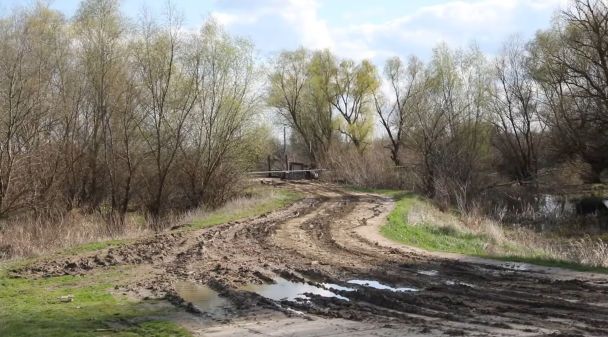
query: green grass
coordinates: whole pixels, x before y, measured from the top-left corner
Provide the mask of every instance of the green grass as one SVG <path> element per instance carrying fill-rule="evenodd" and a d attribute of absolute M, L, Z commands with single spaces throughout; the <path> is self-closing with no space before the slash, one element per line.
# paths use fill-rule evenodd
<path fill-rule="evenodd" d="M 96 242 L 92 242 L 79 245 L 69 248 L 63 251 L 63 254 L 68 255 L 73 255 L 81 253 L 95 251 L 113 247 L 117 247 L 129 242 L 129 240 L 121 239 L 116 239 L 114 240 L 109 240 Z"/>
<path fill-rule="evenodd" d="M 196 219 L 188 226 L 193 229 L 199 229 L 213 226 L 229 222 L 261 215 L 287 206 L 302 198 L 301 194 L 294 191 L 279 189 L 272 190 L 265 188 L 253 190 L 252 201 L 247 203 L 238 209 L 234 209 L 230 203 L 220 209 L 210 212 L 202 217 Z M 265 197 L 268 193 L 272 193 L 270 197 Z M 256 200 L 256 194 L 260 198 Z"/>
<path fill-rule="evenodd" d="M 6 271 L 9 267 L 5 266 L 0 271 L 0 336 L 56 336 L 60 337 L 83 336 L 191 336 L 187 331 L 171 321 L 152 319 L 167 314 L 169 309 L 150 309 L 152 306 L 130 301 L 126 297 L 114 295 L 110 292 L 113 285 L 129 276 L 127 269 L 117 269 L 84 276 L 66 276 L 36 279 L 9 278 Z M 73 295 L 73 302 L 62 303 L 58 297 Z"/>
<path fill-rule="evenodd" d="M 580 271 L 586 271 L 608 273 L 608 268 L 590 266 L 568 261 L 555 259 L 512 241 L 498 242 L 483 234 L 475 233 L 459 227 L 433 223 L 424 223 L 412 224 L 408 223 L 408 214 L 413 207 L 424 206 L 425 201 L 413 194 L 395 191 L 371 190 L 374 192 L 394 197 L 396 202 L 395 208 L 389 215 L 386 223 L 381 229 L 381 234 L 394 241 L 431 251 L 448 252 L 514 262 L 521 262 L 550 267 L 556 267 Z"/>
<path fill-rule="evenodd" d="M 424 223 L 420 224 L 411 224 L 407 223 L 409 210 L 418 203 L 424 203 L 413 194 L 405 194 L 398 198 L 396 204 L 395 209 L 389 214 L 387 224 L 381 228 L 381 233 L 389 239 L 432 251 L 439 251 L 464 254 L 469 255 L 483 255 L 486 251 L 486 247 L 490 239 L 484 236 L 461 230 L 455 227 Z"/>

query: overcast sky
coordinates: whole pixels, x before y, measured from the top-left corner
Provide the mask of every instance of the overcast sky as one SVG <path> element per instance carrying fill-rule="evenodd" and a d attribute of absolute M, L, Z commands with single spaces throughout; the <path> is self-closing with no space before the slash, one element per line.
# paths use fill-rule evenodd
<path fill-rule="evenodd" d="M 250 38 L 255 44 L 261 54 L 269 56 L 283 49 L 292 49 L 302 46 L 310 48 L 329 48 L 338 55 L 358 59 L 369 58 L 378 63 L 393 55 L 406 56 L 414 54 L 426 60 L 434 46 L 443 40 L 453 47 L 466 46 L 475 41 L 488 56 L 497 53 L 503 41 L 515 32 L 526 38 L 533 36 L 537 30 L 548 27 L 556 11 L 566 5 L 568 0 L 172 0 L 173 5 L 183 14 L 185 28 L 195 29 L 211 14 L 231 32 Z M 144 5 L 159 15 L 166 1 L 122 0 L 122 10 L 128 17 L 137 17 Z M 79 0 L 56 0 L 50 2 L 51 6 L 71 17 L 78 6 Z M 0 12 L 24 2 L 17 0 L 0 0 Z"/>

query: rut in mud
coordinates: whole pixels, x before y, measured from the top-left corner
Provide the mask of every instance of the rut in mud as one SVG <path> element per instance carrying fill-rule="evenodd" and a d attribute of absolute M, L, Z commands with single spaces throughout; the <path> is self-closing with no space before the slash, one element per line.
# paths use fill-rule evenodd
<path fill-rule="evenodd" d="M 149 272 L 135 283 L 116 286 L 135 293 L 165 296 L 172 301 L 202 315 L 207 314 L 185 302 L 176 290 L 176 284 L 184 280 L 207 285 L 231 303 L 231 309 L 223 311 L 221 320 L 243 317 L 257 310 L 276 310 L 292 316 L 299 312 L 312 317 L 319 316 L 377 323 L 396 330 L 415 327 L 420 334 L 532 336 L 608 336 L 608 280 L 599 278 L 557 278 L 539 273 L 501 266 L 462 262 L 381 244 L 365 235 L 363 229 L 378 225 L 385 219 L 392 206 L 392 200 L 371 194 L 346 192 L 338 188 L 320 184 L 290 184 L 287 188 L 297 189 L 306 194 L 306 198 L 285 209 L 241 222 L 234 222 L 195 232 L 175 231 L 161 234 L 132 244 L 66 260 L 46 262 L 14 272 L 20 276 L 34 277 L 83 273 L 113 265 L 134 264 L 148 266 Z M 304 296 L 285 299 L 264 297 L 251 291 L 252 285 L 272 283 L 276 281 L 310 285 Z"/>

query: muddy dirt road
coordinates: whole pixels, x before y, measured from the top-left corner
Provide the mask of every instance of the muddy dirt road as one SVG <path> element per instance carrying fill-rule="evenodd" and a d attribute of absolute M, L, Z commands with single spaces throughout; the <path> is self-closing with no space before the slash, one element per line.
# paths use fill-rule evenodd
<path fill-rule="evenodd" d="M 241 222 L 234 222 L 195 232 L 175 230 L 125 246 L 58 261 L 49 261 L 18 271 L 19 275 L 42 276 L 86 273 L 109 266 L 127 264 L 141 268 L 141 275 L 137 280 L 116 286 L 119 291 L 127 291 L 139 297 L 161 296 L 186 310 L 174 318 L 198 336 L 516 336 L 608 336 L 608 278 L 598 275 L 567 272 L 473 259 L 468 260 L 430 254 L 387 242 L 376 233 L 393 206 L 391 199 L 371 194 L 347 192 L 333 186 L 320 184 L 288 184 L 277 188 L 292 188 L 304 193 L 306 198 L 285 209 Z"/>

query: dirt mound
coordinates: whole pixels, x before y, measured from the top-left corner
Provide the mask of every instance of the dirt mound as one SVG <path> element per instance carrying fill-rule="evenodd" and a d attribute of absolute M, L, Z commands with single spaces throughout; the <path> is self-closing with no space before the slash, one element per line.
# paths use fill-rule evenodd
<path fill-rule="evenodd" d="M 171 254 L 180 243 L 180 241 L 185 242 L 183 233 L 166 233 L 153 236 L 134 243 L 114 248 L 110 248 L 86 255 L 66 258 L 65 260 L 46 261 L 13 271 L 13 274 L 21 276 L 48 277 L 54 276 L 83 274 L 95 269 L 105 267 L 127 264 L 150 264 L 162 262 L 163 260 L 174 258 Z"/>

